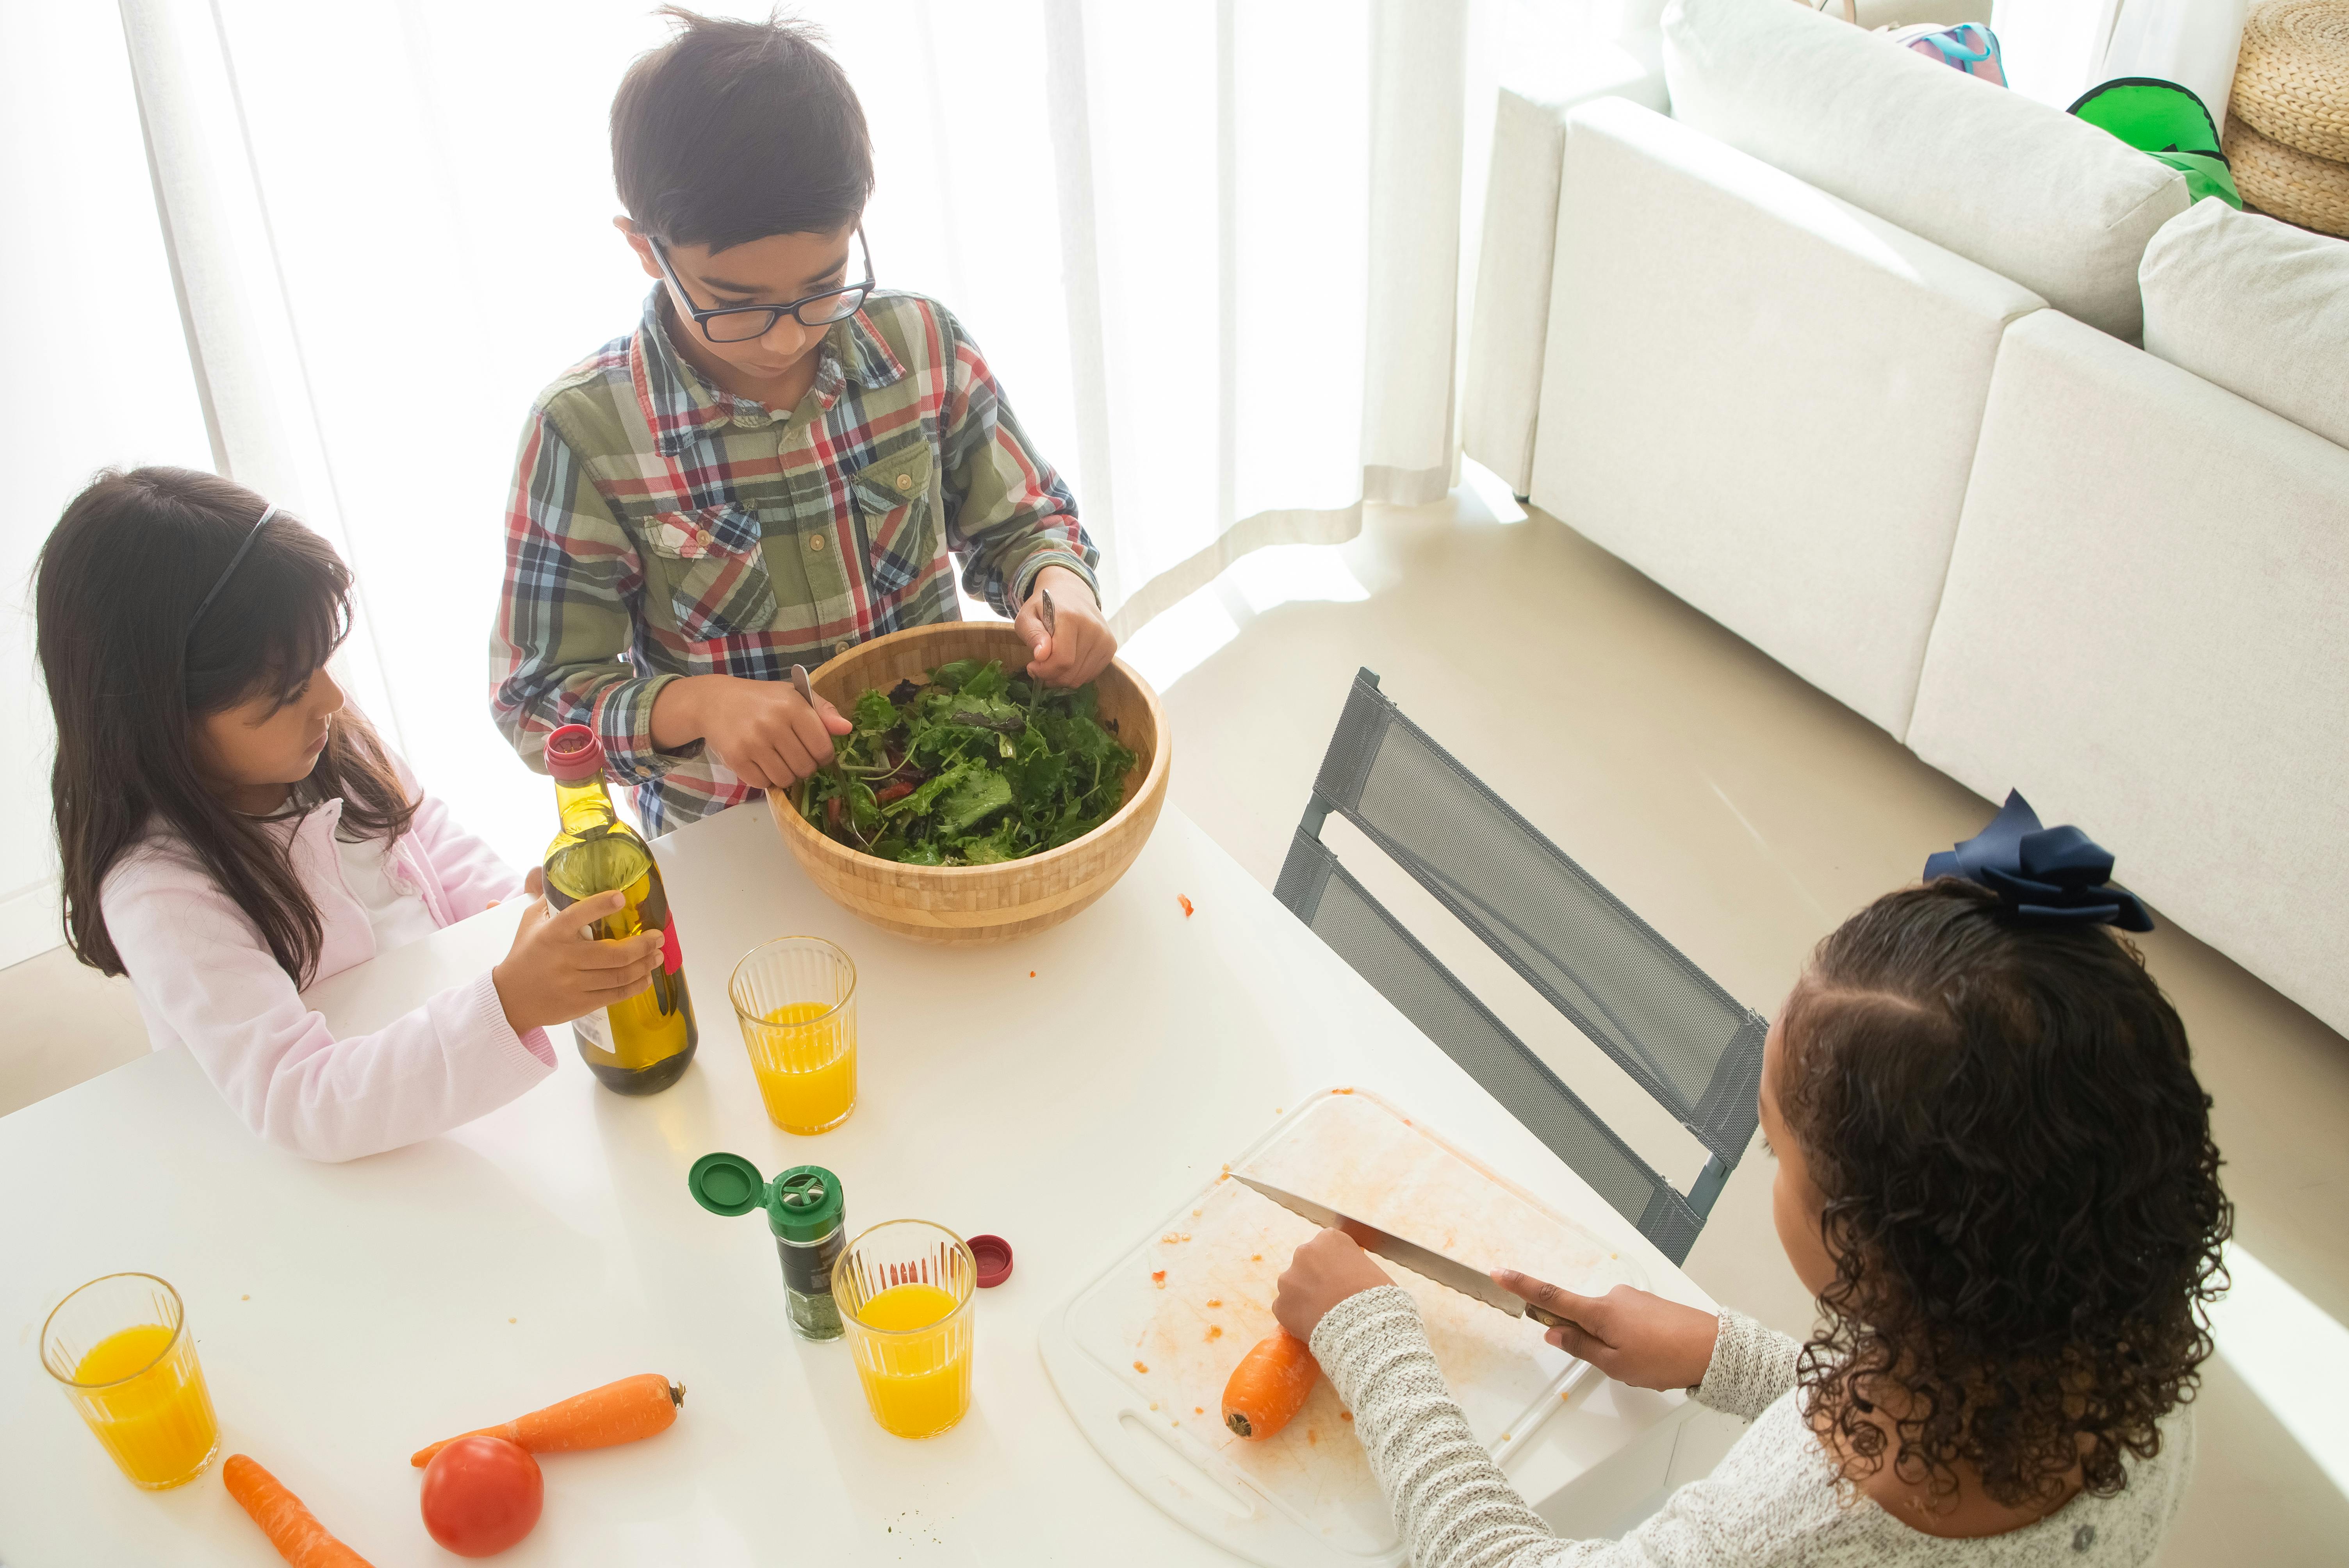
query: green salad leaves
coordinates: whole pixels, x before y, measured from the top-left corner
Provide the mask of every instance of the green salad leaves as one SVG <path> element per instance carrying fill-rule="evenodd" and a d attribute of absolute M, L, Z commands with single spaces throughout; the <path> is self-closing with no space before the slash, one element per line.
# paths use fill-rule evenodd
<path fill-rule="evenodd" d="M 834 739 L 834 765 L 804 781 L 798 804 L 806 820 L 835 841 L 884 859 L 922 865 L 987 864 L 1018 859 L 1068 843 L 1102 824 L 1123 803 L 1123 784 L 1137 758 L 1099 717 L 1096 686 L 1053 688 L 1006 675 L 1000 663 L 962 660 L 933 669 L 925 682 L 903 681 L 892 691 L 867 689 L 849 713 L 854 729 Z"/>

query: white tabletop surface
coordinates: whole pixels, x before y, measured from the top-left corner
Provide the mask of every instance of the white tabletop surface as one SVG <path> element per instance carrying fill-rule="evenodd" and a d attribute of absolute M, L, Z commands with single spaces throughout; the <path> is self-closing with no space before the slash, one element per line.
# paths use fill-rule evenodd
<path fill-rule="evenodd" d="M 805 882 L 757 807 L 691 826 L 659 843 L 702 1033 L 696 1065 L 667 1093 L 634 1100 L 600 1089 L 558 1030 L 559 1072 L 519 1100 L 441 1139 L 343 1166 L 318 1166 L 261 1143 L 238 1122 L 182 1049 L 156 1055 L 0 1119 L 0 1563 L 11 1568 L 264 1564 L 276 1560 L 211 1472 L 171 1493 L 142 1494 L 121 1479 L 37 1362 L 47 1311 L 85 1279 L 120 1269 L 159 1273 L 182 1292 L 230 1450 L 252 1453 L 378 1567 L 450 1562 L 420 1527 L 411 1449 L 634 1372 L 661 1371 L 689 1390 L 678 1424 L 647 1443 L 544 1460 L 546 1509 L 535 1533 L 497 1562 L 531 1565 L 1231 1563 L 1119 1480 L 1066 1418 L 1038 1357 L 1037 1324 L 1307 1091 L 1336 1083 L 1373 1088 L 1548 1203 L 1636 1253 L 1659 1290 L 1708 1308 L 1712 1303 L 1181 814 L 1170 808 L 1128 876 L 1093 908 L 1057 929 L 1000 946 L 939 950 L 864 926 Z M 974 1408 L 955 1431 L 921 1443 L 890 1438 L 868 1418 L 844 1346 L 802 1345 L 787 1333 L 778 1262 L 761 1215 L 722 1220 L 692 1203 L 683 1176 L 698 1155 L 723 1148 L 775 1170 L 822 1162 L 844 1180 L 851 1229 L 909 1214 L 1012 1243 L 1016 1273 L 978 1299 Z M 860 965 L 861 1098 L 850 1121 L 818 1139 L 788 1136 L 765 1120 L 723 987 L 734 958 L 761 940 L 802 932 L 839 941 Z M 496 911 L 326 983 L 313 998 L 341 1027 L 363 1028 L 502 954 L 513 912 Z M 1517 1475 L 1532 1496 L 1549 1496 L 1679 1410 L 1679 1398 L 1599 1385 L 1551 1419 Z"/>

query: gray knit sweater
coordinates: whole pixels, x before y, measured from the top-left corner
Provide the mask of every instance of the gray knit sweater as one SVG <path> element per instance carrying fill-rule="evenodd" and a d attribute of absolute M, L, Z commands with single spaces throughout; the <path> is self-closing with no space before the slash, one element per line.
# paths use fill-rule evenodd
<path fill-rule="evenodd" d="M 2192 1461 L 2192 1429 L 2184 1407 L 2165 1421 L 2158 1456 L 2130 1467 L 2127 1487 L 2111 1499 L 2082 1494 L 2034 1524 L 1998 1536 L 1959 1541 L 1925 1535 L 1901 1522 L 1860 1493 L 1838 1488 L 1835 1468 L 1796 1407 L 1795 1341 L 1727 1310 L 1696 1398 L 1754 1423 L 1710 1476 L 1676 1490 L 1654 1515 L 1618 1541 L 1557 1539 L 1509 1485 L 1448 1393 L 1411 1297 L 1392 1285 L 1355 1295 L 1328 1312 L 1311 1337 L 1313 1354 L 1346 1405 L 1417 1568 L 1723 1568 L 1729 1564 L 1882 1565 L 1886 1568 L 2113 1568 L 2150 1563 L 2180 1503 Z"/>

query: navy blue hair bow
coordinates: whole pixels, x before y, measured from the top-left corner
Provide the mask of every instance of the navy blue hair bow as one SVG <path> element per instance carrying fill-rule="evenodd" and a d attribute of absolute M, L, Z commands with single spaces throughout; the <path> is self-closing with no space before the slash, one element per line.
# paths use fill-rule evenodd
<path fill-rule="evenodd" d="M 2060 923 L 2109 924 L 2137 933 L 2155 929 L 2149 914 L 2137 896 L 2109 882 L 2115 858 L 2075 826 L 2043 828 L 2035 812 L 2017 791 L 2012 791 L 1999 814 L 1977 835 L 1928 859 L 1922 874 L 1925 881 L 1949 876 L 1973 882 L 1996 892 L 2008 909 L 2023 917 Z"/>

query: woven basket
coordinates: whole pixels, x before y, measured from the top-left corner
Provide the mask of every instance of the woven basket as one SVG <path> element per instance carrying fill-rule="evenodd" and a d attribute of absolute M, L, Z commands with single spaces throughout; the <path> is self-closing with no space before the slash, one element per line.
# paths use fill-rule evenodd
<path fill-rule="evenodd" d="M 2314 157 L 2265 138 L 2230 113 L 2223 143 L 2240 193 L 2248 204 L 2285 222 L 2329 234 L 2349 237 L 2349 164 Z"/>
<path fill-rule="evenodd" d="M 2349 161 L 2349 0 L 2267 0 L 2251 13 L 2244 32 L 2230 100 L 2230 112 L 2268 140 L 2297 151 L 2337 162 Z"/>
<path fill-rule="evenodd" d="M 924 867 L 875 859 L 837 842 L 810 825 L 786 793 L 770 792 L 767 801 L 786 847 L 818 888 L 870 923 L 917 941 L 945 945 L 999 942 L 1049 928 L 1081 912 L 1118 881 L 1149 838 L 1165 798 L 1171 763 L 1171 736 L 1164 711 L 1149 686 L 1122 662 L 1114 662 L 1097 677 L 1101 713 L 1138 760 L 1125 782 L 1125 803 L 1104 824 L 1069 844 L 1028 858 L 982 866 Z M 899 680 L 959 658 L 1001 659 L 1008 667 L 1024 665 L 1030 651 L 1011 624 L 997 622 L 944 623 L 904 630 L 856 645 L 812 673 L 815 690 L 845 711 L 867 687 L 889 688 Z"/>

